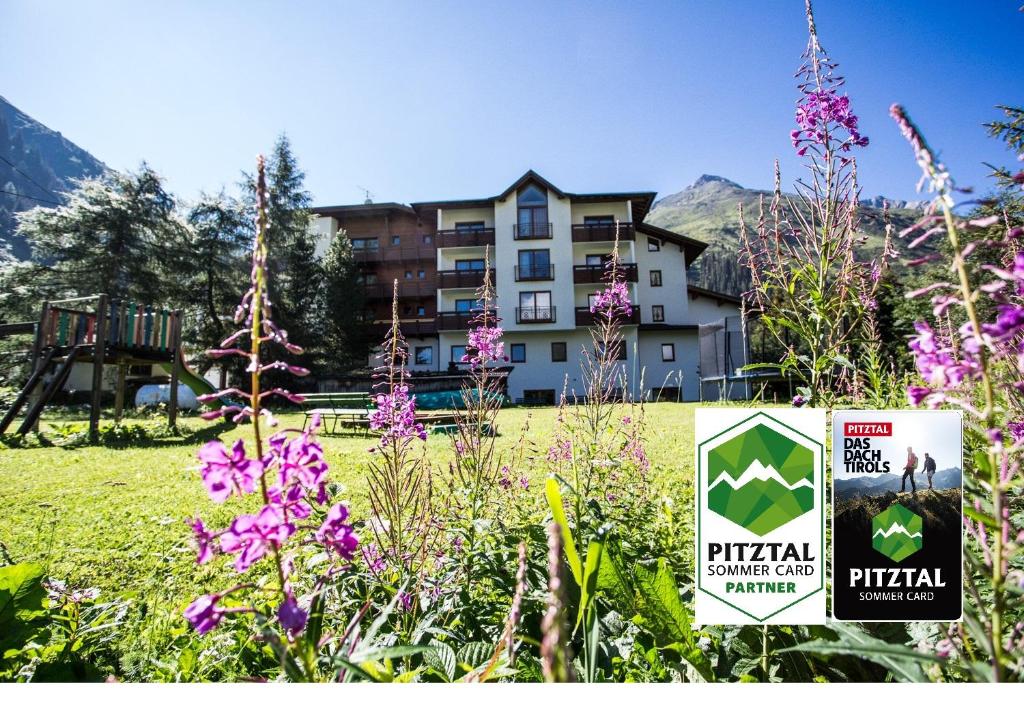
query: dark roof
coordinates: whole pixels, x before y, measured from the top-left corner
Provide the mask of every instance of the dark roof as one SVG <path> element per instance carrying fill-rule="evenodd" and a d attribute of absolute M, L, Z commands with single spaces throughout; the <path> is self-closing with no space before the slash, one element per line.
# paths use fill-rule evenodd
<path fill-rule="evenodd" d="M 714 291 L 691 285 L 686 288 L 690 294 L 702 297 L 716 299 L 719 303 L 724 302 L 734 303 L 738 305 L 742 304 L 741 297 Z"/>
<path fill-rule="evenodd" d="M 698 240 L 677 233 L 645 222 L 640 222 L 636 228 L 637 231 L 657 238 L 661 240 L 677 244 L 683 249 L 685 258 L 686 265 L 688 266 L 707 248 L 707 244 Z"/>
<path fill-rule="evenodd" d="M 369 216 L 399 211 L 409 213 L 415 213 L 409 205 L 393 202 L 384 202 L 382 203 L 367 203 L 347 205 L 323 206 L 314 207 L 310 209 L 312 213 L 323 216 L 331 216 L 341 214 L 365 215 Z"/>
<path fill-rule="evenodd" d="M 679 324 L 657 323 L 641 323 L 637 329 L 641 331 L 696 331 L 700 327 L 696 324 Z"/>

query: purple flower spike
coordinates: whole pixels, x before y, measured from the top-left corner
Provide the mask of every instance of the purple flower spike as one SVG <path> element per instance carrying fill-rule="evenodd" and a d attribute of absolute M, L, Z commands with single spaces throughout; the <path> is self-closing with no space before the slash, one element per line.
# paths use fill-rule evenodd
<path fill-rule="evenodd" d="M 348 517 L 348 511 L 343 504 L 339 503 L 331 507 L 324 522 L 315 535 L 316 539 L 326 547 L 329 552 L 334 552 L 344 559 L 351 560 L 358 545 L 358 539 L 350 525 L 344 524 Z"/>
<path fill-rule="evenodd" d="M 220 441 L 210 441 L 200 449 L 198 457 L 203 463 L 201 470 L 202 479 L 212 500 L 219 503 L 224 501 L 234 493 L 241 495 L 253 492 L 263 471 L 263 463 L 246 458 L 244 442 L 239 438 L 229 452 Z"/>

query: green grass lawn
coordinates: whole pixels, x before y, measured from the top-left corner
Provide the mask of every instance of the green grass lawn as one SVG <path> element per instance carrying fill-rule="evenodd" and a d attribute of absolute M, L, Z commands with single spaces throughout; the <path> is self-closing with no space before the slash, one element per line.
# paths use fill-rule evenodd
<path fill-rule="evenodd" d="M 200 482 L 195 455 L 200 444 L 217 435 L 229 442 L 249 429 L 225 430 L 196 418 L 183 418 L 180 423 L 193 432 L 188 439 L 164 440 L 127 448 L 92 446 L 68 449 L 56 447 L 0 450 L 0 510 L 0 540 L 13 562 L 39 561 L 51 575 L 79 586 L 97 586 L 105 596 L 150 596 L 186 602 L 196 590 L 210 588 L 224 572 L 222 564 L 195 568 L 185 518 L 198 514 L 213 527 L 225 526 L 245 504 L 236 500 L 220 506 L 209 500 Z M 678 509 L 688 512 L 693 442 L 693 404 L 647 404 L 647 439 L 653 479 L 661 491 L 675 498 Z M 322 439 L 334 481 L 343 483 L 356 519 L 367 516 L 366 475 L 369 449 L 376 440 L 367 436 L 327 436 Z M 538 451 L 531 473 L 535 481 L 546 476 L 543 454 L 551 443 L 556 408 L 505 409 L 499 416 L 500 451 L 514 445 L 528 416 L 530 421 L 529 437 Z M 452 453 L 448 437 L 433 434 L 427 443 L 428 458 L 438 476 L 443 474 Z M 282 416 L 283 426 L 301 426 L 301 415 Z M 44 419 L 43 432 L 58 422 Z"/>

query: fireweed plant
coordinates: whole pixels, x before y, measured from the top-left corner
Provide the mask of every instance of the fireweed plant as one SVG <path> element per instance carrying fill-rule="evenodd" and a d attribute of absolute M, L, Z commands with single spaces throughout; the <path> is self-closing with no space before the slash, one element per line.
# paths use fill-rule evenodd
<path fill-rule="evenodd" d="M 963 411 L 968 424 L 966 446 L 974 455 L 967 467 L 975 474 L 964 479 L 965 491 L 970 494 L 964 522 L 970 535 L 965 562 L 968 595 L 963 624 L 953 624 L 931 646 L 940 657 L 958 661 L 969 677 L 997 681 L 1024 678 L 1024 624 L 1017 613 L 1016 624 L 1008 611 L 1019 602 L 1024 583 L 1020 554 L 1024 537 L 1019 496 L 1024 480 L 1019 466 L 1024 443 L 1024 416 L 1019 397 L 1024 388 L 1024 256 L 1019 243 L 1024 230 L 1004 213 L 973 219 L 959 217 L 955 211 L 957 188 L 950 174 L 902 107 L 894 104 L 889 112 L 910 144 L 922 173 L 921 183 L 935 196 L 923 219 L 905 231 L 912 247 L 932 239 L 948 239 L 951 278 L 908 293 L 908 297 L 929 297 L 935 322 L 918 321 L 909 344 L 920 379 L 905 390 L 910 405 L 936 408 L 950 405 Z M 1001 239 L 984 239 L 971 236 L 982 230 L 1002 227 Z M 972 253 L 996 254 L 995 263 L 970 264 Z M 982 317 L 985 312 L 993 314 L 990 321 Z"/>
<path fill-rule="evenodd" d="M 503 489 L 511 487 L 511 470 L 496 452 L 497 420 L 504 398 L 502 388 L 503 376 L 495 371 L 495 365 L 509 361 L 504 352 L 503 333 L 495 304 L 495 297 L 491 279 L 489 247 L 485 252 L 483 283 L 476 293 L 477 305 L 467 333 L 467 347 L 461 361 L 469 367 L 468 376 L 460 390 L 463 410 L 455 412 L 456 427 L 452 438 L 453 455 L 448 478 L 450 509 L 453 514 L 452 544 L 461 547 L 465 585 L 472 584 L 474 561 L 484 552 L 480 545 L 481 527 L 493 513 L 497 498 Z"/>
<path fill-rule="evenodd" d="M 392 324 L 380 348 L 380 364 L 377 368 L 374 400 L 376 407 L 370 414 L 370 431 L 379 436 L 379 440 L 371 451 L 375 454 L 369 464 L 368 489 L 372 513 L 368 526 L 373 532 L 374 542 L 363 547 L 363 558 L 370 571 L 380 581 L 395 586 L 410 585 L 400 598 L 405 611 L 414 611 L 419 608 L 420 595 L 424 593 L 427 575 L 432 565 L 439 526 L 432 513 L 432 480 L 423 445 L 427 435 L 424 425 L 416 420 L 416 398 L 410 391 L 407 368 L 408 348 L 401 331 L 397 308 L 397 281 L 395 281 L 392 305 Z"/>
<path fill-rule="evenodd" d="M 863 262 L 855 255 L 867 238 L 859 232 L 859 190 L 853 151 L 868 144 L 868 137 L 861 135 L 848 96 L 840 93 L 845 81 L 819 41 L 809 0 L 805 3 L 810 38 L 797 76 L 800 95 L 796 108 L 796 126 L 790 137 L 798 155 L 805 158 L 810 177 L 795 182 L 795 196 L 782 195 L 780 170 L 776 161 L 773 196 L 767 210 L 762 196 L 756 227 L 749 226 L 740 205 L 741 259 L 751 275 L 752 287 L 744 296 L 754 316 L 785 351 L 780 367 L 803 384 L 793 404 L 818 406 L 831 400 L 836 378 L 855 367 L 846 355 L 855 347 L 868 343 L 863 326 L 865 314 L 875 308 L 879 281 L 893 252 L 889 242 L 877 260 Z"/>
<path fill-rule="evenodd" d="M 198 454 L 202 482 L 212 500 L 221 503 L 235 496 L 254 503 L 250 511 L 238 515 L 225 530 L 209 530 L 200 518 L 188 520 L 198 549 L 197 564 L 207 564 L 217 556 L 234 556 L 233 566 L 240 580 L 224 590 L 199 596 L 184 611 L 187 620 L 200 635 L 212 631 L 228 616 L 251 615 L 257 624 L 259 636 L 271 646 L 283 670 L 294 679 L 315 679 L 319 638 L 305 633 L 312 607 L 323 608 L 318 600 L 328 582 L 346 570 L 359 545 L 342 502 L 332 504 L 328 493 L 327 464 L 315 436 L 319 423 L 316 419 L 306 431 L 283 430 L 267 435 L 260 422 L 272 430 L 277 424 L 264 402 L 273 394 L 294 402 L 301 399 L 283 389 L 262 390 L 261 375 L 271 369 L 286 369 L 299 376 L 306 372 L 281 360 L 265 360 L 272 344 L 292 354 L 302 352 L 273 321 L 268 297 L 266 188 L 263 156 L 257 162 L 256 240 L 253 251 L 250 288 L 240 303 L 235 319 L 242 327 L 209 354 L 214 357 L 237 356 L 248 360 L 249 392 L 236 387 L 202 399 L 237 397 L 245 402 L 224 407 L 204 416 L 211 418 L 225 416 L 250 424 L 255 448 L 249 451 L 241 438 L 229 447 L 216 440 L 204 444 Z M 293 582 L 297 565 L 316 553 L 325 553 L 326 569 L 318 575 L 307 598 L 300 597 Z M 272 572 L 245 582 L 243 575 L 253 578 L 253 567 L 268 559 Z"/>

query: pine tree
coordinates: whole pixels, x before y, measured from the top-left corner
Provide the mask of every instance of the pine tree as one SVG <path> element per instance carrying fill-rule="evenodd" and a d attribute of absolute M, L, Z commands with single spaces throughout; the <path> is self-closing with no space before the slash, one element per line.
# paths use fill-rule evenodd
<path fill-rule="evenodd" d="M 217 347 L 221 341 L 233 331 L 233 318 L 248 271 L 249 230 L 241 203 L 221 192 L 215 195 L 203 194 L 189 209 L 186 218 L 189 228 L 188 251 L 173 265 L 179 278 L 174 299 L 185 310 L 184 339 L 194 351 L 193 363 L 201 373 L 214 364 L 204 353 L 207 349 Z"/>
<path fill-rule="evenodd" d="M 365 316 L 365 292 L 359 281 L 359 272 L 352 254 L 351 243 L 344 231 L 339 231 L 333 238 L 323 262 L 323 287 L 318 309 L 323 315 L 323 329 L 319 339 L 321 345 L 313 352 L 317 368 L 324 374 L 339 375 L 356 368 L 366 366 L 372 345 L 368 320 Z"/>
<path fill-rule="evenodd" d="M 318 347 L 317 341 L 323 330 L 323 313 L 316 309 L 323 281 L 322 269 L 315 255 L 315 242 L 310 227 L 311 196 L 304 188 L 304 176 L 292 151 L 287 136 L 282 134 L 278 139 L 267 162 L 268 214 L 267 242 L 270 254 L 269 270 L 273 273 L 271 299 L 275 323 L 289 333 L 290 340 L 307 348 L 308 354 L 292 359 L 300 366 L 311 368 L 312 354 Z M 295 378 L 282 372 L 267 373 L 275 384 L 296 388 Z M 247 213 L 253 214 L 255 201 L 254 184 L 250 176 L 246 176 Z"/>
<path fill-rule="evenodd" d="M 159 175 L 143 163 L 138 172 L 109 173 L 101 178 L 81 180 L 69 194 L 66 206 L 38 207 L 19 215 L 18 233 L 24 237 L 32 250 L 33 262 L 19 265 L 6 272 L 5 281 L 18 286 L 24 299 L 32 301 L 106 293 L 113 297 L 163 305 L 170 292 L 168 275 L 163 267 L 168 260 L 173 260 L 187 239 L 187 229 L 175 212 L 175 199 L 165 188 Z"/>

